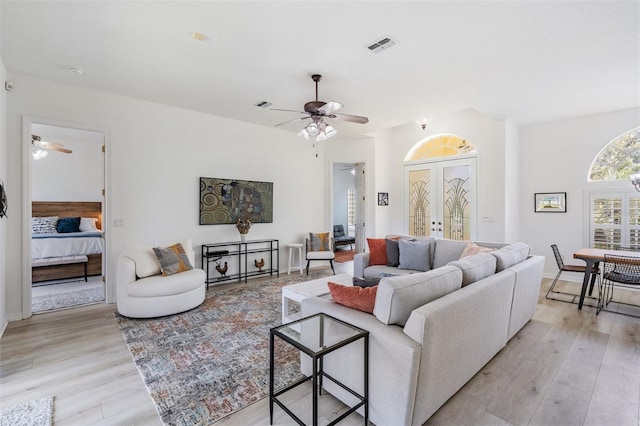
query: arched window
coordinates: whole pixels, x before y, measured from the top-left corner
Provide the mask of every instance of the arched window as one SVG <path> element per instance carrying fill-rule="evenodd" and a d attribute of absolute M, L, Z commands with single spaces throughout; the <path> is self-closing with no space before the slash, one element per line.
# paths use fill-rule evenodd
<path fill-rule="evenodd" d="M 628 180 L 630 175 L 640 172 L 640 127 L 621 135 L 613 140 L 601 150 L 592 162 L 589 173 L 589 181 L 599 181 Z"/>
<path fill-rule="evenodd" d="M 456 135 L 450 134 L 441 134 L 439 135 L 434 135 L 417 144 L 410 150 L 405 158 L 405 161 L 422 160 L 430 159 L 440 157 L 446 157 L 475 152 L 475 147 L 464 139 Z"/>

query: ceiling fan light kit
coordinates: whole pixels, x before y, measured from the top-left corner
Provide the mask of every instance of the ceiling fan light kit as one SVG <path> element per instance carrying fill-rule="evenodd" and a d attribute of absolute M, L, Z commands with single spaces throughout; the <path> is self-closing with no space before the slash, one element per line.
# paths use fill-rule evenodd
<path fill-rule="evenodd" d="M 334 119 L 362 124 L 369 122 L 367 117 L 344 114 L 337 114 L 334 112 L 343 107 L 341 103 L 333 101 L 328 102 L 318 101 L 318 83 L 322 77 L 320 74 L 313 74 L 311 77 L 315 83 L 316 93 L 316 100 L 305 103 L 304 108 L 304 112 L 300 111 L 281 109 L 273 109 L 271 110 L 294 112 L 306 115 L 305 116 L 280 123 L 275 126 L 279 126 L 296 121 L 311 119 L 311 122 L 301 129 L 298 135 L 309 141 L 310 136 L 315 136 L 315 141 L 323 141 L 336 135 L 338 131 L 327 123 L 325 119 Z M 313 144 L 316 148 L 316 158 L 317 156 L 317 144 Z"/>
<path fill-rule="evenodd" d="M 32 144 L 32 155 L 34 160 L 38 160 L 43 159 L 48 156 L 48 150 L 52 150 L 67 154 L 72 153 L 72 150 L 65 148 L 62 144 L 51 142 L 42 141 L 41 137 L 36 135 L 32 135 L 31 146 Z"/>

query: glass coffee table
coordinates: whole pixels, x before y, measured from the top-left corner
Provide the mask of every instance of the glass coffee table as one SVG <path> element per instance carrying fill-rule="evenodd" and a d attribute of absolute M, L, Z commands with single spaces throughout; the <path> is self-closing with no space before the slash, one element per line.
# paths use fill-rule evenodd
<path fill-rule="evenodd" d="M 275 327 L 270 329 L 270 383 L 269 394 L 270 424 L 273 424 L 273 408 L 275 403 L 280 407 L 299 424 L 305 424 L 279 400 L 278 396 L 310 380 L 312 381 L 313 417 L 313 425 L 316 426 L 318 422 L 318 397 L 321 392 L 323 378 L 330 380 L 350 393 L 360 401 L 328 425 L 334 425 L 361 407 L 364 407 L 364 424 L 368 425 L 368 358 L 369 332 L 325 314 L 320 313 L 290 323 Z M 364 339 L 363 362 L 363 372 L 364 388 L 362 396 L 323 371 L 323 356 L 360 339 Z M 312 374 L 297 381 L 277 391 L 274 391 L 274 340 L 276 336 L 308 355 L 312 360 Z"/>

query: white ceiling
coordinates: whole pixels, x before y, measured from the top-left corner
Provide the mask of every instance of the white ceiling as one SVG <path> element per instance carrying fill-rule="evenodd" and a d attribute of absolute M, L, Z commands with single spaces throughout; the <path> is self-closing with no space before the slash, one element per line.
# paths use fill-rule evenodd
<path fill-rule="evenodd" d="M 295 113 L 264 110 L 253 105 L 262 99 L 273 103 L 272 108 L 302 110 L 303 104 L 316 96 L 310 74 L 323 74 L 319 87 L 320 100 L 343 102 L 342 113 L 369 116 L 368 125 L 332 121 L 342 136 L 358 136 L 428 117 L 436 117 L 469 107 L 497 118 L 507 118 L 523 125 L 640 106 L 640 1 L 408 1 L 223 1 L 196 2 L 174 1 L 1 1 L 1 57 L 8 71 L 31 75 L 268 126 L 298 117 Z M 365 47 L 383 36 L 392 36 L 398 45 L 380 53 L 372 53 Z M 68 71 L 68 65 L 85 68 L 83 76 Z M 194 31 L 207 36 L 203 42 L 191 38 Z M 284 126 L 289 131 L 299 131 L 300 122 Z"/>

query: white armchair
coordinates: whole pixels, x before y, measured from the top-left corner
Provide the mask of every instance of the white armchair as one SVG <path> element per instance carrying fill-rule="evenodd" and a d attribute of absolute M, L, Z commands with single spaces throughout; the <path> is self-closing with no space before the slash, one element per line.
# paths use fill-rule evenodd
<path fill-rule="evenodd" d="M 204 301 L 206 288 L 205 283 L 205 272 L 201 269 L 193 269 L 168 276 L 162 276 L 159 263 L 153 251 L 152 245 L 127 246 L 124 254 L 119 257 L 117 267 L 117 310 L 121 315 L 134 318 L 149 318 L 170 315 L 188 310 L 198 306 Z M 194 255 L 191 239 L 181 242 L 191 264 L 194 265 Z"/>

